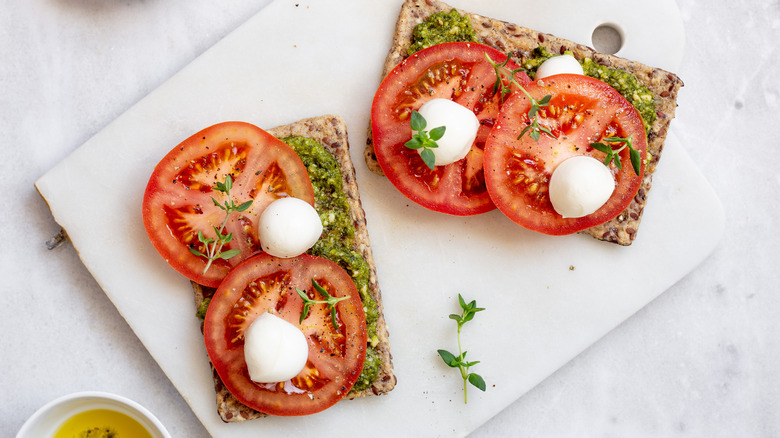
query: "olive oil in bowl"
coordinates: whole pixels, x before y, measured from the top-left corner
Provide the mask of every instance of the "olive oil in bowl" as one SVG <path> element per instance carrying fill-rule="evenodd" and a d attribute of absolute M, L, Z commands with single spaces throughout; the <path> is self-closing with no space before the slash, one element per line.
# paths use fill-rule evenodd
<path fill-rule="evenodd" d="M 90 409 L 76 414 L 64 421 L 52 438 L 149 438 L 153 438 L 148 430 L 132 417 L 123 413 L 109 409 Z"/>
<path fill-rule="evenodd" d="M 164 426 L 152 413 L 138 403 L 119 395 L 103 392 L 87 391 L 69 394 L 51 401 L 40 408 L 27 420 L 17 434 L 15 438 L 161 438 L 172 438 Z"/>

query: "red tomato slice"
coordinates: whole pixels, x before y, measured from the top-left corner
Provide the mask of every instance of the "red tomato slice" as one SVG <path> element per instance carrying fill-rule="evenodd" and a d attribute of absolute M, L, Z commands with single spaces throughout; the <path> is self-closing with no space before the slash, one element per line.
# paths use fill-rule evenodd
<path fill-rule="evenodd" d="M 494 69 L 486 59 L 486 53 L 494 62 L 503 62 L 507 56 L 492 48 L 478 43 L 455 42 L 439 44 L 413 54 L 389 73 L 380 85 L 373 100 L 371 119 L 373 142 L 378 162 L 392 184 L 411 200 L 431 210 L 462 216 L 483 213 L 495 208 L 487 192 L 482 167 L 484 143 L 498 115 L 500 95 L 492 93 L 496 77 Z M 417 152 L 403 145 L 412 137 L 410 122 L 411 113 L 433 98 L 448 98 L 472 110 L 481 122 L 477 137 L 468 155 L 460 161 L 431 170 L 424 163 Z M 531 82 L 524 72 L 515 76 L 520 83 Z M 514 70 L 519 67 L 510 61 L 507 67 Z"/>
<path fill-rule="evenodd" d="M 614 218 L 628 206 L 640 186 L 644 172 L 647 147 L 646 136 L 640 116 L 632 105 L 612 87 L 596 79 L 580 75 L 561 74 L 524 86 L 537 101 L 551 94 L 550 105 L 539 110 L 540 124 L 550 129 L 557 139 L 543 134 L 537 143 L 528 133 L 517 139 L 521 132 L 529 124 L 528 111 L 531 106 L 530 100 L 522 93 L 514 93 L 502 106 L 498 121 L 491 133 L 485 148 L 485 168 L 487 188 L 497 207 L 513 221 L 528 229 L 551 235 L 570 234 L 602 223 Z M 635 149 L 640 151 L 642 162 L 640 175 L 634 174 L 627 147 L 620 154 L 622 171 L 610 165 L 616 181 L 616 189 L 605 205 L 591 215 L 579 218 L 564 218 L 553 209 L 548 193 L 549 180 L 556 166 L 566 159 L 576 155 L 590 155 L 604 162 L 605 154 L 593 149 L 590 144 L 611 136 L 631 138 Z"/>
<path fill-rule="evenodd" d="M 322 411 L 346 396 L 361 373 L 365 359 L 367 338 L 364 310 L 357 290 L 350 276 L 336 264 L 325 259 L 309 255 L 286 259 L 276 258 L 264 253 L 255 256 L 238 265 L 229 273 L 213 296 L 204 321 L 204 333 L 207 350 L 214 367 L 228 389 L 239 401 L 256 410 L 269 414 L 282 416 L 305 415 Z M 264 384 L 254 382 L 250 379 L 244 357 L 244 332 L 257 316 L 269 311 L 300 328 L 308 340 L 309 352 L 307 365 L 297 376 L 285 382 Z M 335 305 L 339 330 L 334 329 L 330 312 L 325 304 L 312 304 L 308 317 L 298 324 L 304 303 L 296 292 L 295 287 L 307 292 L 311 299 L 324 300 L 312 286 L 313 279 L 333 297 L 350 296 Z"/>
<path fill-rule="evenodd" d="M 261 250 L 257 232 L 258 215 L 275 199 L 289 196 L 298 197 L 314 205 L 313 189 L 306 169 L 298 156 L 290 147 L 256 126 L 241 122 L 225 122 L 202 130 L 185 140 L 166 155 L 155 168 L 148 183 L 143 200 L 143 219 L 145 228 L 154 247 L 171 266 L 189 279 L 206 286 L 217 287 L 232 266 Z M 249 200 L 253 201 L 251 207 L 243 212 L 232 212 L 224 232 L 233 234 L 232 240 L 222 248 L 222 252 L 232 249 L 239 249 L 241 253 L 227 260 L 217 258 L 204 274 L 207 260 L 190 252 L 189 247 L 205 253 L 207 248 L 198 239 L 197 231 L 202 231 L 206 238 L 214 238 L 225 217 L 225 211 L 216 206 L 212 198 L 223 204 L 228 199 L 224 194 L 211 188 L 218 182 L 224 183 L 226 174 L 231 174 L 234 183 L 229 195 L 236 205 Z"/>

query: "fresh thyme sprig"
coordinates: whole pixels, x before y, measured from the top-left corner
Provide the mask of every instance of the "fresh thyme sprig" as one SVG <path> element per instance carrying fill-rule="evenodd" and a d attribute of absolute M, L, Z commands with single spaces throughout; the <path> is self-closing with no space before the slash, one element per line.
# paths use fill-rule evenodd
<path fill-rule="evenodd" d="M 315 304 L 327 304 L 331 314 L 332 324 L 337 331 L 339 327 L 336 316 L 336 310 L 335 305 L 341 301 L 350 298 L 350 296 L 336 297 L 332 296 L 313 279 L 312 280 L 312 284 L 315 289 L 321 296 L 325 297 L 325 300 L 313 300 L 309 298 L 306 292 L 296 287 L 296 291 L 304 303 L 304 304 L 299 323 L 302 323 L 304 319 L 308 316 L 311 306 Z"/>
<path fill-rule="evenodd" d="M 631 164 L 636 175 L 639 175 L 641 170 L 641 154 L 638 150 L 633 148 L 632 137 L 625 138 L 619 137 L 607 137 L 602 140 L 605 143 L 599 142 L 591 143 L 590 146 L 597 150 L 606 154 L 604 163 L 607 167 L 613 160 L 618 169 L 622 170 L 622 165 L 619 153 L 628 146 Z M 617 149 L 613 149 L 612 145 L 606 143 L 623 143 L 623 145 Z"/>
<path fill-rule="evenodd" d="M 225 211 L 225 217 L 220 227 L 213 227 L 216 234 L 216 238 L 206 238 L 201 230 L 198 230 L 198 240 L 206 246 L 206 254 L 192 247 L 188 248 L 192 254 L 206 258 L 208 261 L 202 273 L 205 274 L 212 264 L 214 260 L 221 259 L 229 259 L 239 254 L 242 251 L 238 249 L 233 249 L 222 252 L 223 246 L 232 240 L 232 233 L 223 234 L 229 218 L 230 214 L 234 212 L 242 212 L 249 208 L 253 201 L 251 200 L 244 202 L 236 206 L 229 193 L 232 188 L 233 181 L 231 176 L 227 173 L 224 183 L 218 182 L 212 188 L 217 191 L 225 194 L 228 199 L 223 205 L 212 196 L 212 200 L 216 206 Z"/>
<path fill-rule="evenodd" d="M 432 170 L 435 168 L 435 157 L 432 148 L 438 148 L 436 141 L 441 139 L 445 132 L 447 126 L 440 126 L 431 130 L 430 132 L 424 130 L 427 125 L 425 118 L 416 110 L 411 113 L 411 129 L 418 132 L 412 135 L 412 139 L 406 142 L 404 146 L 415 150 L 422 149 L 420 155 L 426 165 Z"/>
<path fill-rule="evenodd" d="M 444 349 L 437 350 L 443 361 L 449 366 L 455 368 L 459 368 L 463 380 L 464 390 L 464 404 L 467 404 L 467 382 L 484 392 L 487 388 L 484 379 L 478 374 L 469 372 L 469 368 L 479 363 L 479 361 L 466 362 L 465 357 L 467 352 L 462 350 L 461 345 L 460 333 L 464 324 L 473 319 L 475 313 L 486 309 L 476 307 L 476 300 L 466 303 L 461 294 L 458 294 L 459 303 L 463 311 L 461 315 L 455 314 L 450 314 L 449 317 L 457 322 L 457 336 L 459 353 L 458 357 Z"/>
<path fill-rule="evenodd" d="M 552 96 L 548 94 L 540 100 L 533 98 L 527 91 L 515 78 L 515 74 L 525 69 L 519 68 L 513 70 L 506 66 L 510 59 L 508 53 L 505 61 L 496 64 L 487 53 L 485 55 L 489 63 L 493 66 L 496 76 L 496 81 L 493 87 L 493 94 L 500 92 L 500 102 L 503 104 L 505 97 L 512 92 L 511 86 L 514 84 L 518 89 L 522 91 L 531 103 L 531 107 L 527 113 L 530 124 L 523 129 L 517 138 L 519 139 L 528 132 L 533 140 L 539 142 L 542 132 L 552 138 L 556 138 L 554 134 L 546 127 L 540 125 L 538 115 L 540 109 L 549 105 Z"/>

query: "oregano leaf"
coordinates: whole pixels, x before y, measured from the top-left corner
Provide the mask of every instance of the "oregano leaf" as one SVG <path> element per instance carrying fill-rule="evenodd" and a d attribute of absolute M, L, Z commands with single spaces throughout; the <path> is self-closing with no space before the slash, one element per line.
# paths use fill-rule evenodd
<path fill-rule="evenodd" d="M 431 139 L 435 141 L 436 141 L 440 140 L 443 136 L 446 130 L 446 126 L 439 126 L 439 127 L 432 129 L 429 134 Z M 434 145 L 436 146 L 429 146 L 432 147 L 438 147 L 438 145 Z"/>
<path fill-rule="evenodd" d="M 426 148 L 420 152 L 420 155 L 423 161 L 429 169 L 433 170 L 435 167 L 435 155 L 430 149 Z"/>
<path fill-rule="evenodd" d="M 417 111 L 413 111 L 411 117 L 411 129 L 414 131 L 421 131 L 425 129 L 427 123 L 423 116 Z"/>
<path fill-rule="evenodd" d="M 415 136 L 410 140 L 405 143 L 406 148 L 414 149 L 415 150 L 420 148 L 423 147 L 423 142 L 422 142 Z"/>

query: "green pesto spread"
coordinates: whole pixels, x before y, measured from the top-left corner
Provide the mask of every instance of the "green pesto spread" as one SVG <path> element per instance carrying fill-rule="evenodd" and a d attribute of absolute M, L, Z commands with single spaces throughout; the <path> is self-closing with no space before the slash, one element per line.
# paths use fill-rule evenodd
<path fill-rule="evenodd" d="M 309 252 L 314 255 L 328 259 L 338 264 L 351 275 L 363 302 L 366 319 L 368 343 L 363 371 L 351 391 L 356 392 L 368 388 L 378 374 L 381 367 L 381 360 L 374 347 L 378 344 L 377 329 L 378 307 L 369 290 L 370 267 L 361 254 L 353 249 L 355 229 L 350 216 L 350 208 L 343 188 L 340 167 L 334 156 L 315 140 L 303 137 L 289 137 L 281 139 L 298 154 L 308 171 L 315 195 L 315 208 L 318 212 L 323 225 L 323 233 L 320 239 Z"/>
<path fill-rule="evenodd" d="M 635 75 L 629 72 L 597 64 L 590 57 L 579 60 L 585 75 L 598 79 L 610 85 L 622 95 L 636 108 L 642 119 L 647 132 L 655 120 L 656 116 L 654 97 L 647 87 L 639 83 Z M 527 70 L 528 75 L 533 79 L 537 68 L 546 60 L 555 56 L 543 47 L 539 46 L 533 51 L 533 57 L 527 59 L 522 62 L 522 67 Z"/>
<path fill-rule="evenodd" d="M 204 320 L 208 309 L 208 307 L 212 299 L 212 297 L 205 297 L 201 302 L 197 309 L 196 314 L 197 318 Z"/>
<path fill-rule="evenodd" d="M 440 43 L 461 41 L 466 42 L 476 42 L 476 36 L 468 16 L 461 14 L 457 10 L 453 9 L 449 12 L 441 12 L 433 14 L 427 19 L 414 27 L 412 43 L 407 50 L 408 56 L 416 52 L 423 49 Z"/>
<path fill-rule="evenodd" d="M 372 382 L 377 378 L 382 365 L 382 360 L 377 351 L 370 345 L 369 345 L 366 352 L 366 356 L 363 369 L 355 384 L 353 385 L 352 392 L 357 392 L 370 387 Z"/>
<path fill-rule="evenodd" d="M 583 67 L 584 73 L 588 76 L 593 77 L 607 83 L 614 88 L 630 102 L 638 111 L 644 123 L 647 132 L 656 118 L 656 114 L 654 97 L 647 87 L 639 83 L 635 75 L 629 72 L 601 65 L 596 63 L 590 58 L 586 58 L 580 61 Z"/>
<path fill-rule="evenodd" d="M 629 72 L 597 64 L 590 58 L 579 60 L 585 75 L 601 80 L 614 88 L 630 102 L 637 110 L 643 121 L 646 132 L 650 127 L 656 118 L 654 97 L 647 87 L 639 83 L 635 75 Z M 414 28 L 412 43 L 407 51 L 409 55 L 423 49 L 440 43 L 458 41 L 477 41 L 469 17 L 461 14 L 453 8 L 450 12 L 441 12 L 433 14 Z M 532 57 L 522 61 L 521 66 L 527 70 L 529 77 L 533 79 L 537 68 L 546 60 L 556 55 L 539 46 L 534 51 Z"/>

